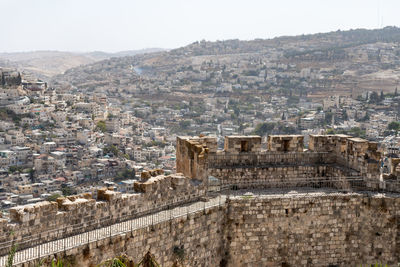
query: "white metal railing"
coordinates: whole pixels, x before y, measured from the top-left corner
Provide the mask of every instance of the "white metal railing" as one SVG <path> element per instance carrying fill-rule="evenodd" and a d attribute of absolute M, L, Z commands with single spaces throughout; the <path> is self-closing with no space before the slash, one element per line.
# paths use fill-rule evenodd
<path fill-rule="evenodd" d="M 170 209 L 177 206 L 200 200 L 201 195 L 194 195 L 185 195 L 165 202 L 160 205 L 155 205 L 149 208 L 143 207 L 138 208 L 134 213 L 123 216 L 120 216 L 116 218 L 109 216 L 90 221 L 85 221 L 84 223 L 64 225 L 59 228 L 46 231 L 42 231 L 39 233 L 34 235 L 30 235 L 22 239 L 20 236 L 13 236 L 12 234 L 7 238 L 2 236 L 2 239 L 9 239 L 8 241 L 0 243 L 0 255 L 4 255 L 8 253 L 13 244 L 17 243 L 20 250 L 34 246 L 42 243 L 64 238 L 74 235 L 80 234 L 95 229 L 107 226 L 140 217 L 160 211 Z"/>
<path fill-rule="evenodd" d="M 125 233 L 129 233 L 135 230 L 155 225 L 156 224 L 182 217 L 201 211 L 224 205 L 226 198 L 222 195 L 221 195 L 206 202 L 200 201 L 184 206 L 177 207 L 173 209 L 164 210 L 157 213 L 146 215 L 130 220 L 114 224 L 104 227 L 78 234 L 44 243 L 28 248 L 17 251 L 14 258 L 14 264 L 18 264 L 42 258 L 51 255 L 73 248 Z M 7 255 L 0 257 L 0 266 L 5 266 L 7 259 Z M 35 243 L 35 240 L 30 239 L 25 241 Z M 9 250 L 12 246 L 8 246 Z"/>
<path fill-rule="evenodd" d="M 261 194 L 262 190 L 266 189 L 283 190 L 284 193 L 289 189 L 300 189 L 308 188 L 312 191 L 321 188 L 330 188 L 333 190 L 358 191 L 400 192 L 400 183 L 396 181 L 391 182 L 386 185 L 382 185 L 382 181 L 355 176 L 357 177 L 313 177 L 292 179 L 285 181 L 282 179 L 271 179 L 263 181 L 250 181 L 221 185 L 221 184 L 213 186 L 214 192 L 209 192 L 210 196 L 215 195 L 208 202 L 200 201 L 199 196 L 193 196 L 198 198 L 196 203 L 191 195 L 179 198 L 179 201 L 169 202 L 165 205 L 161 205 L 147 210 L 143 210 L 139 213 L 114 219 L 110 218 L 104 221 L 100 219 L 78 225 L 71 225 L 62 229 L 58 229 L 46 232 L 19 240 L 9 241 L 0 244 L 0 250 L 2 257 L 0 257 L 0 266 L 4 266 L 7 259 L 7 255 L 13 245 L 16 244 L 18 249 L 15 255 L 15 264 L 26 262 L 50 255 L 86 244 L 114 236 L 123 233 L 127 233 L 162 222 L 188 215 L 203 210 L 225 205 L 225 201 L 229 196 L 243 193 L 236 190 L 243 189 L 256 190 Z M 66 235 L 66 228 L 74 230 Z M 52 236 L 53 240 L 48 239 L 47 236 Z"/>

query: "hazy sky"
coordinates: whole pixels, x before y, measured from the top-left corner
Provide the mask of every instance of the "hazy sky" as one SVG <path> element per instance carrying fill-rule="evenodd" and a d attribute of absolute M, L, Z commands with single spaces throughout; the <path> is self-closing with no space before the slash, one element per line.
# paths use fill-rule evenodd
<path fill-rule="evenodd" d="M 269 38 L 284 35 L 293 35 L 360 28 L 376 28 L 384 26 L 400 26 L 400 0 L 230 0 L 66 0 L 0 0 L 0 52 L 43 50 L 84 51 L 112 51 L 130 50 L 154 47 L 173 48 L 183 46 L 198 40 L 211 40 Z"/>

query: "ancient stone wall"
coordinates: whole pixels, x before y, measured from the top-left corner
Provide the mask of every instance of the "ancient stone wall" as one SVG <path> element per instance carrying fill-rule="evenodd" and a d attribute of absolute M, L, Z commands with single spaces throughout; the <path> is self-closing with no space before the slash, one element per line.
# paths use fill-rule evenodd
<path fill-rule="evenodd" d="M 304 152 L 302 136 L 272 136 L 269 141 L 270 151 L 261 151 L 261 138 L 253 136 L 249 137 L 227 137 L 224 151 L 218 151 L 216 138 L 205 137 L 178 137 L 177 142 L 177 174 L 166 176 L 159 170 L 144 172 L 141 181 L 135 183 L 136 194 L 123 194 L 109 190 L 99 190 L 97 202 L 87 194 L 62 198 L 55 202 L 44 202 L 10 209 L 10 220 L 0 217 L 0 242 L 14 240 L 23 247 L 23 240 L 51 240 L 83 232 L 135 216 L 171 205 L 197 200 L 207 194 L 209 176 L 215 176 L 224 185 L 237 188 L 323 187 L 330 181 L 334 183 L 330 188 L 351 189 L 352 184 L 343 177 L 352 176 L 370 179 L 363 181 L 363 189 L 385 189 L 394 187 L 392 191 L 398 190 L 398 184 L 382 184 L 378 178 L 380 154 L 377 149 L 377 144 L 362 139 L 341 135 L 334 136 L 310 136 L 309 150 Z M 235 207 L 236 199 L 232 203 L 232 207 L 228 208 L 228 220 L 243 226 L 229 230 L 226 234 L 244 231 L 245 225 L 255 226 L 256 230 L 268 243 L 260 243 L 260 239 L 254 239 L 248 247 L 264 251 L 266 255 L 274 255 L 266 259 L 260 254 L 238 262 L 230 256 L 231 266 L 256 266 L 260 262 L 286 263 L 290 261 L 281 257 L 286 253 L 295 253 L 291 240 L 287 249 L 282 244 L 280 237 L 292 232 L 292 227 L 283 228 L 278 225 L 282 223 L 285 227 L 293 222 L 293 235 L 300 239 L 319 244 L 316 250 L 333 251 L 330 257 L 332 263 L 343 255 L 343 261 L 349 260 L 349 252 L 340 250 L 336 245 L 345 244 L 346 248 L 355 244 L 360 247 L 361 243 L 348 234 L 345 239 L 334 239 L 336 243 L 330 243 L 325 231 L 329 230 L 329 238 L 344 232 L 359 231 L 357 235 L 363 242 L 369 240 L 361 238 L 362 234 L 378 244 L 380 249 L 384 240 L 388 240 L 390 249 L 395 249 L 391 239 L 385 231 L 374 232 L 383 239 L 372 236 L 373 227 L 381 229 L 383 223 L 392 234 L 398 234 L 388 223 L 392 218 L 394 208 L 389 205 L 397 205 L 397 199 L 385 198 L 384 205 L 391 207 L 381 209 L 391 211 L 382 215 L 380 210 L 365 203 L 375 203 L 375 199 L 364 201 L 352 199 L 362 198 L 351 195 L 350 200 L 344 197 L 338 199 L 336 206 L 334 198 L 315 197 L 315 205 L 295 198 L 287 200 L 263 200 L 259 202 L 241 202 L 245 208 Z M 155 246 L 153 242 L 160 241 L 159 249 L 170 244 L 170 239 L 159 240 L 150 233 L 146 233 L 141 245 L 148 244 Z M 367 254 L 375 253 L 375 246 L 366 251 L 351 247 L 349 251 L 362 260 L 368 260 Z M 303 262 L 311 257 L 311 261 L 317 260 L 315 264 L 319 266 L 320 257 L 305 248 L 304 253 L 296 258 Z M 237 253 L 247 245 L 239 245 L 240 234 L 236 242 L 224 247 L 223 255 L 227 252 Z M 179 238 L 186 238 L 185 244 L 190 241 L 192 236 L 186 236 L 185 224 L 175 232 Z M 209 258 L 215 251 L 201 250 L 204 255 L 199 257 L 199 262 L 206 258 L 206 263 L 210 263 Z M 384 258 L 391 262 L 393 258 L 386 248 L 381 251 Z M 366 223 L 368 216 L 381 215 L 383 222 L 370 218 L 370 225 Z M 300 229 L 301 225 L 296 220 L 306 223 L 304 230 L 308 235 L 301 236 Z M 218 240 L 208 240 L 217 243 L 230 237 L 221 234 Z M 359 228 L 353 229 L 347 221 L 342 221 L 342 216 L 348 219 Z M 263 225 L 271 232 L 259 232 L 258 224 Z M 231 211 L 238 213 L 238 220 L 230 217 Z M 132 245 L 131 250 L 141 254 L 145 253 Z M 245 209 L 252 208 L 253 203 L 256 208 L 250 213 L 245 213 Z M 315 213 L 297 212 L 300 208 L 307 211 L 311 209 Z M 124 249 L 132 241 L 122 240 Z M 170 262 L 170 256 L 161 256 L 166 262 Z M 317 224 L 307 222 L 308 217 L 312 218 Z M 188 250 L 195 251 L 192 244 L 188 244 Z M 319 227 L 319 220 L 327 227 Z M 163 236 L 163 225 L 158 233 Z M 283 207 L 288 200 L 290 208 Z M 316 240 L 322 236 L 325 243 Z M 171 229 L 178 229 L 176 225 L 170 225 Z M 106 247 L 112 247 L 115 252 L 113 245 L 102 244 Z M 341 228 L 335 226 L 337 222 L 341 223 Z M 279 218 L 283 209 L 285 214 Z M 249 223 L 241 220 L 251 219 Z M 277 226 L 276 233 L 271 230 Z M 269 241 L 274 246 L 269 248 Z M 344 210 L 339 212 L 339 207 Z"/>
<path fill-rule="evenodd" d="M 305 187 L 321 187 L 326 186 L 333 187 L 337 186 L 337 189 L 343 189 L 342 184 L 337 184 L 336 182 L 339 178 L 351 176 L 357 174 L 345 169 L 337 168 L 327 165 L 298 165 L 296 166 L 280 166 L 258 167 L 226 168 L 210 168 L 208 173 L 212 176 L 218 178 L 221 185 L 224 186 L 229 186 L 232 188 L 282 188 Z"/>
<path fill-rule="evenodd" d="M 285 183 L 294 179 L 311 178 L 309 177 L 334 178 L 346 176 L 361 177 L 378 180 L 380 172 L 379 163 L 381 155 L 378 149 L 377 143 L 345 135 L 310 135 L 309 150 L 304 151 L 304 137 L 297 135 L 270 135 L 268 139 L 268 151 L 261 151 L 261 138 L 237 136 L 231 136 L 225 137 L 224 150 L 208 154 L 208 174 L 219 179 L 222 185 L 241 185 L 238 187 L 245 187 L 260 182 L 264 184 L 269 182 L 270 186 L 285 187 Z M 301 184 L 291 183 L 291 186 L 301 186 Z"/>
<path fill-rule="evenodd" d="M 231 168 L 235 167 L 239 168 L 244 166 L 249 167 L 276 166 L 297 166 L 301 165 L 305 166 L 310 165 L 333 164 L 335 163 L 335 159 L 330 153 L 320 152 L 291 152 L 287 153 L 279 152 L 273 152 L 265 151 L 257 153 L 246 153 L 234 154 L 223 152 L 222 151 L 208 156 L 208 168 L 230 167 Z"/>
<path fill-rule="evenodd" d="M 57 203 L 53 202 L 44 202 L 10 209 L 10 220 L 0 217 L 0 243 L 13 239 L 18 242 L 32 238 L 36 240 L 50 240 L 96 228 L 108 222 L 108 224 L 152 210 L 182 202 L 193 201 L 207 194 L 209 176 L 215 176 L 223 186 L 232 186 L 236 188 L 307 187 L 320 187 L 326 185 L 326 179 L 335 179 L 334 185 L 339 189 L 350 188 L 350 183 L 339 181 L 342 176 L 362 176 L 373 177 L 379 172 L 378 163 L 379 155 L 376 144 L 362 139 L 341 135 L 333 136 L 310 136 L 310 151 L 298 152 L 303 149 L 302 136 L 270 136 L 269 147 L 275 151 L 260 151 L 261 138 L 256 136 L 245 137 L 241 136 L 225 137 L 225 151 L 217 151 L 217 142 L 215 138 L 205 137 L 178 137 L 177 142 L 177 171 L 183 174 L 165 176 L 160 169 L 142 173 L 142 181 L 135 183 L 136 194 L 123 194 L 107 190 L 99 192 L 97 201 L 87 194 L 59 199 Z M 382 187 L 379 180 L 365 183 L 367 187 L 378 189 Z M 388 184 L 386 188 L 396 191 L 398 184 Z M 286 146 L 283 152 L 281 146 Z"/>
<path fill-rule="evenodd" d="M 259 136 L 225 136 L 224 147 L 224 152 L 232 154 L 236 154 L 244 152 L 250 152 L 255 153 L 260 152 L 261 148 L 261 137 Z"/>
<path fill-rule="evenodd" d="M 207 158 L 208 154 L 216 152 L 217 148 L 217 143 L 216 138 L 202 137 L 177 137 L 176 158 L 176 169 L 177 173 L 183 173 L 184 176 L 194 179 L 202 180 L 207 181 Z"/>
<path fill-rule="evenodd" d="M 285 196 L 258 198 L 238 198 L 231 201 L 228 215 L 229 227 L 226 232 L 226 246 L 229 253 L 228 266 L 360 266 L 360 264 L 368 264 L 383 263 L 395 266 L 400 260 L 399 234 L 400 227 L 398 219 L 399 215 L 400 199 L 388 197 L 367 197 L 355 194 L 351 195 L 336 194 L 323 196 L 305 197 Z"/>
<path fill-rule="evenodd" d="M 369 196 L 357 194 L 319 193 L 310 194 L 286 195 L 266 193 L 262 196 L 243 195 L 232 198 L 222 207 L 215 207 L 165 222 L 95 242 L 59 254 L 60 258 L 71 255 L 75 258 L 76 266 L 93 266 L 107 259 L 124 253 L 135 259 L 139 259 L 149 250 L 155 255 L 155 259 L 163 266 L 171 266 L 177 257 L 174 248 L 179 248 L 184 254 L 185 261 L 184 266 L 216 266 L 235 267 L 248 266 L 358 266 L 368 264 L 382 263 L 393 265 L 400 261 L 400 227 L 399 223 L 400 197 Z M 35 266 L 31 263 L 24 266 Z"/>
<path fill-rule="evenodd" d="M 336 157 L 336 164 L 343 166 L 359 171 L 361 175 L 371 178 L 378 177 L 380 173 L 379 168 L 379 162 L 381 159 L 381 154 L 378 150 L 378 144 L 375 142 L 370 142 L 364 139 L 358 138 L 353 138 L 347 135 L 310 135 L 309 147 L 310 151 L 321 152 L 319 151 L 329 152 Z"/>
<path fill-rule="evenodd" d="M 126 254 L 130 257 L 134 259 L 136 264 L 148 250 L 152 253 L 159 264 L 164 267 L 172 267 L 175 261 L 184 260 L 184 266 L 219 266 L 224 255 L 223 244 L 223 237 L 226 215 L 226 211 L 225 207 L 214 207 L 206 210 L 197 212 L 147 227 L 133 231 L 123 235 L 115 236 L 80 246 L 70 250 L 58 254 L 58 258 L 70 258 L 76 267 L 91 266 L 93 267 L 106 260 L 122 254 Z M 37 266 L 37 261 L 33 261 L 20 266 Z M 53 255 L 46 260 L 50 260 L 54 257 Z"/>
<path fill-rule="evenodd" d="M 267 140 L 268 144 L 268 149 L 269 151 L 290 152 L 303 152 L 304 148 L 304 136 L 298 135 L 269 135 Z"/>
<path fill-rule="evenodd" d="M 6 218 L 0 219 L 0 243 L 12 240 L 20 244 L 20 247 L 29 246 L 31 242 L 48 241 L 83 232 L 116 222 L 151 211 L 188 202 L 196 200 L 205 195 L 206 191 L 205 185 L 201 183 L 193 183 L 192 179 L 187 178 L 181 175 L 157 175 L 157 172 L 151 172 L 155 175 L 144 181 L 135 183 L 136 194 L 124 194 L 107 189 L 98 190 L 97 200 L 93 199 L 91 194 L 87 194 L 58 198 L 56 202 L 52 202 L 46 201 L 33 204 L 15 207 L 10 209 L 10 219 Z"/>

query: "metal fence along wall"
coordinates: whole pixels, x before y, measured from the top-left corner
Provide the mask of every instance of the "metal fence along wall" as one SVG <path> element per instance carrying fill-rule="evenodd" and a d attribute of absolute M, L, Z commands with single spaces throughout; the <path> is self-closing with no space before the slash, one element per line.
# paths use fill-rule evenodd
<path fill-rule="evenodd" d="M 214 191 L 209 193 L 209 201 L 205 201 L 189 202 L 184 200 L 170 203 L 147 210 L 143 210 L 132 215 L 118 218 L 99 218 L 98 220 L 90 221 L 84 224 L 74 225 L 63 228 L 16 240 L 12 240 L 0 244 L 0 266 L 4 266 L 7 259 L 7 255 L 14 244 L 18 250 L 15 256 L 15 263 L 22 263 L 50 255 L 99 240 L 146 227 L 165 221 L 188 215 L 196 212 L 224 205 L 227 198 L 237 195 L 244 195 L 244 191 L 238 191 L 244 188 L 252 192 L 250 195 L 255 197 L 265 189 L 272 189 L 277 193 L 284 193 L 308 190 L 313 193 L 318 189 L 328 189 L 332 191 L 351 192 L 390 192 L 399 193 L 400 183 L 396 181 L 385 182 L 374 179 L 370 179 L 359 177 L 311 177 L 309 178 L 300 178 L 283 181 L 280 179 L 273 179 L 261 182 L 246 182 L 241 184 L 223 185 L 217 185 Z"/>
<path fill-rule="evenodd" d="M 113 220 L 109 220 L 110 225 L 89 231 L 85 231 L 79 234 L 74 234 L 49 242 L 44 242 L 40 239 L 40 235 L 27 238 L 18 242 L 11 242 L 0 244 L 0 250 L 3 256 L 0 259 L 0 266 L 5 266 L 7 259 L 7 255 L 14 245 L 17 249 L 14 260 L 14 264 L 19 264 L 37 259 L 38 260 L 44 257 L 94 242 L 104 239 L 111 238 L 114 236 L 127 233 L 163 222 L 173 220 L 177 218 L 188 216 L 194 213 L 207 210 L 216 207 L 225 205 L 226 197 L 221 195 L 207 202 L 196 202 L 188 205 L 173 209 L 169 206 L 165 206 L 166 210 L 157 212 L 158 209 L 153 213 L 147 215 L 139 216 L 135 218 L 122 218 L 120 222 L 115 224 Z M 59 231 L 54 231 L 55 236 Z"/>
<path fill-rule="evenodd" d="M 83 233 L 129 220 L 141 217 L 146 215 L 155 213 L 159 211 L 166 210 L 195 201 L 199 201 L 199 197 L 197 196 L 186 195 L 179 198 L 175 201 L 170 201 L 166 202 L 162 205 L 156 205 L 150 209 L 140 208 L 135 210 L 133 214 L 119 217 L 115 217 L 113 218 L 109 216 L 77 224 L 72 224 L 55 230 L 45 231 L 35 235 L 30 235 L 23 238 L 20 237 L 14 238 L 12 233 L 10 233 L 7 242 L 0 243 L 0 255 L 6 255 L 10 250 L 13 244 L 18 244 L 18 250 L 21 250 L 44 243 L 76 235 Z"/>

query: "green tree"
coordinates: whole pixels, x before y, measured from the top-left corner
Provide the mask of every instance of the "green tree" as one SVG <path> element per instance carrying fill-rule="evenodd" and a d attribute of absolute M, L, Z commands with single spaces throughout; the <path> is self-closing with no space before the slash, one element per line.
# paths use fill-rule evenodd
<path fill-rule="evenodd" d="M 344 121 L 348 120 L 348 115 L 346 111 L 347 110 L 343 110 L 342 115 Z"/>
<path fill-rule="evenodd" d="M 29 177 L 31 182 L 34 183 L 35 181 L 35 169 L 31 168 L 29 170 Z"/>
<path fill-rule="evenodd" d="M 99 121 L 96 126 L 96 130 L 99 131 L 104 132 L 102 133 L 106 132 L 106 125 L 104 121 Z"/>
<path fill-rule="evenodd" d="M 181 121 L 180 120 L 179 125 L 182 129 L 187 129 L 191 124 L 189 120 L 183 120 L 185 121 Z"/>
<path fill-rule="evenodd" d="M 331 112 L 326 112 L 325 115 L 324 123 L 327 124 L 331 124 L 333 115 Z"/>
<path fill-rule="evenodd" d="M 387 128 L 389 130 L 399 131 L 400 129 L 400 122 L 393 122 L 389 123 L 389 124 Z"/>
<path fill-rule="evenodd" d="M 57 199 L 57 198 L 61 197 L 61 195 L 57 193 L 55 194 L 53 194 L 47 197 L 46 200 L 49 201 L 56 201 Z"/>
<path fill-rule="evenodd" d="M 295 134 L 296 132 L 296 128 L 292 126 L 283 125 L 279 125 L 279 127 L 278 128 L 280 133 L 287 134 Z"/>
<path fill-rule="evenodd" d="M 334 129 L 330 128 L 326 130 L 326 134 L 331 135 L 335 134 L 335 133 Z"/>
<path fill-rule="evenodd" d="M 104 148 L 103 149 L 103 153 L 106 154 L 110 153 L 111 152 L 116 158 L 120 153 L 119 149 L 114 145 L 110 145 L 112 146 L 108 146 Z"/>
<path fill-rule="evenodd" d="M 61 189 L 63 196 L 66 196 L 73 195 L 77 193 L 76 189 L 74 189 L 70 187 L 65 184 L 62 184 Z"/>
<path fill-rule="evenodd" d="M 272 132 L 276 125 L 275 123 L 270 123 L 266 122 L 268 123 L 263 123 L 257 124 L 255 129 L 254 132 L 257 135 L 263 136 Z"/>
<path fill-rule="evenodd" d="M 372 104 L 378 104 L 380 101 L 380 97 L 379 97 L 377 92 L 372 92 L 369 99 L 369 103 Z"/>
<path fill-rule="evenodd" d="M 134 262 L 127 257 L 128 256 L 123 255 L 121 256 L 115 257 L 107 260 L 96 266 L 99 267 L 133 267 L 137 266 L 133 263 Z"/>
<path fill-rule="evenodd" d="M 135 179 L 136 174 L 134 169 L 125 169 L 125 170 L 118 172 L 115 178 L 114 177 L 114 181 L 118 182 L 119 181 L 127 179 Z"/>

